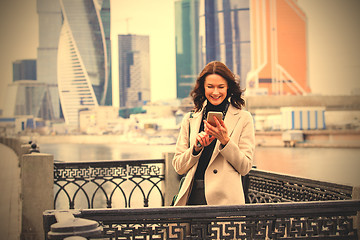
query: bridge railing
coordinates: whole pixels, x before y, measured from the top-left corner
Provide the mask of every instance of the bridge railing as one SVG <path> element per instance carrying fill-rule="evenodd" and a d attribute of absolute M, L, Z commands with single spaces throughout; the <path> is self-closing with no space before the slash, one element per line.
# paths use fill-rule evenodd
<path fill-rule="evenodd" d="M 72 212 L 77 218 L 94 220 L 98 222 L 102 230 L 100 235 L 94 236 L 94 238 L 109 239 L 357 239 L 358 234 L 353 220 L 360 209 L 360 200 L 342 200 L 334 201 L 327 201 L 272 203 L 239 205 L 233 206 L 196 206 L 178 207 L 106 209 L 94 209 L 72 210 Z M 44 212 L 44 226 L 45 234 L 51 232 L 50 226 L 56 222 L 53 210 Z"/>
<path fill-rule="evenodd" d="M 49 210 L 44 212 L 43 219 L 45 235 L 47 237 L 52 225 L 56 222 L 55 212 L 66 209 L 79 218 L 94 220 L 102 227 L 101 235 L 95 238 L 110 239 L 320 239 L 357 239 L 360 221 L 359 216 L 360 207 L 359 188 L 355 187 L 313 180 L 254 169 L 243 179 L 248 204 L 232 206 L 208 206 L 164 207 L 165 183 L 165 178 L 169 178 L 165 169 L 170 164 L 168 160 L 158 159 L 154 160 L 112 161 L 65 163 L 55 163 L 54 174 L 55 198 L 54 205 L 56 210 Z M 179 188 L 176 184 L 171 188 Z"/>
<path fill-rule="evenodd" d="M 353 199 L 354 189 L 356 189 L 352 186 L 332 183 L 282 174 L 254 169 L 252 169 L 248 175 L 247 183 L 248 191 L 247 197 L 249 203 L 261 203 L 292 202 L 313 201 L 342 200 L 348 200 Z"/>
<path fill-rule="evenodd" d="M 165 197 L 165 159 L 154 159 L 152 160 L 108 161 L 54 163 L 54 209 L 95 208 L 152 207 L 156 207 L 165 206 L 164 195 Z M 337 200 L 347 200 L 352 199 L 353 186 L 349 186 L 319 181 L 264 171 L 256 169 L 252 169 L 248 175 L 243 179 L 247 203 L 264 203 Z M 177 189 L 178 185 L 174 184 L 173 188 Z"/>
<path fill-rule="evenodd" d="M 108 161 L 86 162 L 68 162 L 54 163 L 54 209 L 94 208 L 110 208 L 135 207 L 164 206 L 164 199 L 163 186 L 165 177 L 164 172 L 164 159 L 152 159 L 150 160 Z"/>

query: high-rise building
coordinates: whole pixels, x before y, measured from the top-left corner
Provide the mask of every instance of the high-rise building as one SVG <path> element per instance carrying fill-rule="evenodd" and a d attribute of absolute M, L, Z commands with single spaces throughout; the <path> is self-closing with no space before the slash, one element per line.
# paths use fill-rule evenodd
<path fill-rule="evenodd" d="M 111 25 L 110 4 L 110 0 L 102 0 L 102 5 L 100 13 L 102 25 L 103 27 L 106 45 L 107 61 L 106 59 L 107 65 L 108 78 L 107 83 L 107 88 L 104 100 L 100 103 L 101 105 L 112 106 L 112 81 L 111 60 L 111 35 L 110 37 L 111 31 Z"/>
<path fill-rule="evenodd" d="M 49 98 L 49 89 L 47 84 L 32 80 L 17 80 L 12 83 L 8 85 L 7 90 L 6 100 L 7 100 L 4 110 L 3 115 L 6 116 L 12 116 L 10 117 L 25 115 L 31 115 L 34 117 L 39 117 L 47 120 L 51 116 L 48 116 L 50 107 L 48 104 L 50 103 Z"/>
<path fill-rule="evenodd" d="M 62 116 L 57 82 L 57 55 L 60 31 L 62 22 L 62 17 L 59 2 L 58 0 L 37 0 L 37 10 L 39 22 L 39 44 L 37 52 L 37 81 L 40 83 L 44 83 L 48 85 L 50 112 L 50 120 L 57 120 L 63 117 Z M 43 104 L 40 101 L 39 104 Z"/>
<path fill-rule="evenodd" d="M 199 56 L 198 31 L 199 33 L 199 0 L 179 0 L 175 2 L 175 35 L 176 57 L 176 76 L 177 98 L 187 98 L 194 85 L 195 80 L 199 72 L 198 62 Z"/>
<path fill-rule="evenodd" d="M 25 59 L 23 60 L 18 60 L 14 62 L 13 63 L 13 81 L 24 80 L 36 80 L 36 60 L 34 59 Z"/>
<path fill-rule="evenodd" d="M 148 101 L 150 101 L 150 70 L 149 47 L 149 36 L 133 35 L 118 35 L 119 70 L 119 88 L 120 102 L 118 106 L 130 108 L 143 106 Z"/>
<path fill-rule="evenodd" d="M 37 77 L 39 82 L 48 84 L 53 119 L 64 118 L 66 123 L 70 126 L 74 127 L 78 126 L 78 114 L 81 109 L 92 106 L 112 104 L 112 90 L 110 69 L 111 69 L 110 53 L 111 49 L 110 38 L 110 0 L 80 0 L 76 1 L 66 0 L 37 0 L 37 8 L 39 16 L 39 46 L 38 50 Z"/>
<path fill-rule="evenodd" d="M 252 0 L 178 0 L 175 4 L 177 84 L 178 98 L 186 97 L 193 86 L 196 76 L 207 63 L 214 60 L 223 61 L 240 79 L 240 87 L 247 90 L 245 94 L 268 94 L 272 95 L 305 94 L 310 92 L 307 81 L 307 55 L 306 32 L 306 16 L 297 5 L 296 1 L 276 0 Z M 192 20 L 194 16 L 198 16 L 198 21 Z M 182 78 L 182 76 L 189 77 L 189 79 Z"/>
<path fill-rule="evenodd" d="M 251 92 L 262 92 L 271 95 L 303 95 L 310 92 L 307 75 L 307 19 L 305 14 L 300 8 L 295 1 L 279 0 L 276 1 L 272 0 L 264 1 L 256 0 L 251 2 L 251 20 L 252 24 L 251 33 L 252 37 L 251 62 L 251 70 L 248 75 L 247 80 L 247 89 Z"/>
<path fill-rule="evenodd" d="M 223 62 L 241 79 L 240 84 L 243 89 L 245 86 L 245 81 L 247 74 L 250 70 L 250 17 L 249 0 L 200 0 L 199 24 L 200 52 L 199 64 L 202 69 L 208 62 L 216 60 Z"/>
<path fill-rule="evenodd" d="M 59 93 L 62 109 L 65 121 L 70 127 L 78 127 L 79 117 L 79 113 L 82 109 L 105 104 L 108 89 L 109 77 L 108 49 L 104 27 L 100 14 L 101 9 L 104 4 L 108 10 L 109 0 L 100 1 L 86 0 L 77 1 L 67 0 L 60 0 L 60 4 L 63 20 L 59 40 L 57 60 L 57 73 Z M 109 18 L 109 11 L 105 11 Z"/>
<path fill-rule="evenodd" d="M 24 60 L 18 60 L 13 62 L 13 82 L 7 86 L 6 100 L 6 104 L 3 112 L 4 116 L 11 116 L 11 117 L 23 115 L 30 115 L 36 118 L 48 119 L 52 119 L 52 113 L 50 103 L 50 95 L 49 88 L 48 84 L 37 81 L 36 76 L 36 60 L 32 59 L 26 59 Z"/>

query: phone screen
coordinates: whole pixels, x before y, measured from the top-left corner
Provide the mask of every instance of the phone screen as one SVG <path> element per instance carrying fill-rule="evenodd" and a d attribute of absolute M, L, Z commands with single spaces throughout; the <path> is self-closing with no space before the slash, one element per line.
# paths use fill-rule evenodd
<path fill-rule="evenodd" d="M 216 124 L 214 118 L 213 119 L 214 115 L 220 122 L 222 120 L 223 116 L 222 112 L 208 112 L 207 117 L 207 123 L 208 121 L 211 125 L 216 126 Z"/>

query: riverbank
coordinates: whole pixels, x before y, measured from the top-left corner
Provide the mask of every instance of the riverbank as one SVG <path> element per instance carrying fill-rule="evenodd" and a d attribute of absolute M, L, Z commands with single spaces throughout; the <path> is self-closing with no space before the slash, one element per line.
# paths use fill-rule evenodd
<path fill-rule="evenodd" d="M 296 142 L 295 147 L 320 147 L 343 148 L 360 148 L 360 130 L 303 130 L 303 141 Z M 285 145 L 282 137 L 283 131 L 264 131 L 262 132 L 256 132 L 256 145 L 258 146 L 281 147 Z"/>
<path fill-rule="evenodd" d="M 134 144 L 161 145 L 171 145 L 176 143 L 176 136 L 146 136 L 138 134 L 129 134 L 127 135 L 49 135 L 44 135 L 22 136 L 21 138 L 23 142 L 33 141 L 40 144 L 47 143 L 55 144 L 59 143 L 96 144 L 111 143 L 130 143 Z M 322 147 L 355 148 L 360 148 L 360 130 L 305 130 L 303 133 L 304 141 L 296 142 L 296 147 Z M 284 142 L 282 138 L 282 131 L 257 131 L 255 137 L 257 146 L 270 147 L 284 147 Z"/>

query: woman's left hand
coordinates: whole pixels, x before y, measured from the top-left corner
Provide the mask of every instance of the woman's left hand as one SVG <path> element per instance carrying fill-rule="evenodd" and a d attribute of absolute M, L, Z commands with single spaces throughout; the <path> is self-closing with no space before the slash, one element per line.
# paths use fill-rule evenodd
<path fill-rule="evenodd" d="M 212 136 L 216 138 L 220 141 L 222 145 L 226 145 L 229 142 L 230 138 L 229 138 L 227 129 L 223 120 L 219 121 L 215 116 L 214 118 L 216 125 L 217 126 L 214 126 L 209 123 L 205 120 L 204 121 L 205 127 L 205 131 L 207 134 Z"/>

